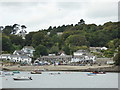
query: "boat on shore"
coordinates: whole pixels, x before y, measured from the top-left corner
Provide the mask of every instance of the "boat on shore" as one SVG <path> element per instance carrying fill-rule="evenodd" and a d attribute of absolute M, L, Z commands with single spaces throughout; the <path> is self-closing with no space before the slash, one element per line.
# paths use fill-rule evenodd
<path fill-rule="evenodd" d="M 27 77 L 23 76 L 24 77 L 17 76 L 19 77 L 13 77 L 14 80 L 32 80 L 32 78 L 31 77 Z"/>

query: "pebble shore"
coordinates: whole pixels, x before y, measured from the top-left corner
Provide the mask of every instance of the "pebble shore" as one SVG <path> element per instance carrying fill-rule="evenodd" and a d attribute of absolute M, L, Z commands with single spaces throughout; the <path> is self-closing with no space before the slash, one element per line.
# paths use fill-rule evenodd
<path fill-rule="evenodd" d="M 120 68 L 118 66 L 108 65 L 104 65 L 100 66 L 96 65 L 92 66 L 68 66 L 64 65 L 56 66 L 51 65 L 49 66 L 5 66 L 1 67 L 0 66 L 1 70 L 13 71 L 17 70 L 22 71 L 26 71 L 39 70 L 37 69 L 41 70 L 54 71 L 77 71 L 86 72 L 84 71 L 88 72 L 86 71 L 100 70 L 108 72 L 120 72 Z"/>

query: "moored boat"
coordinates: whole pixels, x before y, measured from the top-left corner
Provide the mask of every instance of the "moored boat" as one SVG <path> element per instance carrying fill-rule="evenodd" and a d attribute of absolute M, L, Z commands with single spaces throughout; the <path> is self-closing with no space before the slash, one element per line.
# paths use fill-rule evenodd
<path fill-rule="evenodd" d="M 23 76 L 24 77 L 17 76 L 19 77 L 13 77 L 14 80 L 32 80 L 32 78 L 31 77 L 27 77 Z"/>
<path fill-rule="evenodd" d="M 91 73 L 100 74 L 106 74 L 106 72 L 100 71 L 95 71 Z"/>
<path fill-rule="evenodd" d="M 58 75 L 62 73 L 59 72 L 57 73 L 48 73 L 51 75 Z"/>
<path fill-rule="evenodd" d="M 88 76 L 95 76 L 97 74 L 95 73 L 87 73 Z"/>
<path fill-rule="evenodd" d="M 35 70 L 30 72 L 32 73 L 30 74 L 41 74 L 43 73 L 39 70 Z"/>
<path fill-rule="evenodd" d="M 5 72 L 4 75 L 9 76 L 14 75 L 14 73 Z"/>
<path fill-rule="evenodd" d="M 21 72 L 19 71 L 13 71 L 14 74 L 19 74 Z"/>

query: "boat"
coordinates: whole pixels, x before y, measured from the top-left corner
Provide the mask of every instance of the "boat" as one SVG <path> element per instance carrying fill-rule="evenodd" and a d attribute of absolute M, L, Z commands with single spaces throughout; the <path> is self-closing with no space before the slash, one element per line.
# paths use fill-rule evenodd
<path fill-rule="evenodd" d="M 33 70 L 35 71 L 31 71 L 31 74 L 42 74 L 41 70 Z"/>
<path fill-rule="evenodd" d="M 100 71 L 95 71 L 91 73 L 100 74 L 106 74 L 106 72 Z"/>
<path fill-rule="evenodd" d="M 17 76 L 19 77 L 13 77 L 14 80 L 32 80 L 32 78 L 31 77 L 27 77 L 23 76 L 24 77 Z"/>
<path fill-rule="evenodd" d="M 9 76 L 14 75 L 14 73 L 5 72 L 4 75 Z"/>
<path fill-rule="evenodd" d="M 51 75 L 59 75 L 61 73 L 59 72 L 57 73 L 48 73 Z"/>
<path fill-rule="evenodd" d="M 95 76 L 97 74 L 95 73 L 87 73 L 88 76 Z"/>
<path fill-rule="evenodd" d="M 19 74 L 21 72 L 19 71 L 13 71 L 14 74 Z"/>

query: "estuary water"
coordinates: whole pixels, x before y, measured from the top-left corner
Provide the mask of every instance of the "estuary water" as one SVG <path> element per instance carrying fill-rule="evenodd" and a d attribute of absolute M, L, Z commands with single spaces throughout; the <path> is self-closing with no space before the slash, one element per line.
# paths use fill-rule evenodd
<path fill-rule="evenodd" d="M 16 74 L 12 76 L 10 76 L 0 77 L 1 82 L 0 83 L 1 84 L 0 87 L 3 88 L 118 88 L 118 73 L 111 73 L 101 74 L 93 76 L 88 76 L 87 73 L 89 72 L 58 72 L 61 74 L 53 74 L 53 75 L 49 73 L 59 73 L 57 72 L 44 72 L 41 74 L 30 74 L 30 72 L 20 72 L 20 74 Z M 23 81 L 14 81 L 13 78 L 14 77 L 16 76 L 31 76 L 33 80 Z"/>

